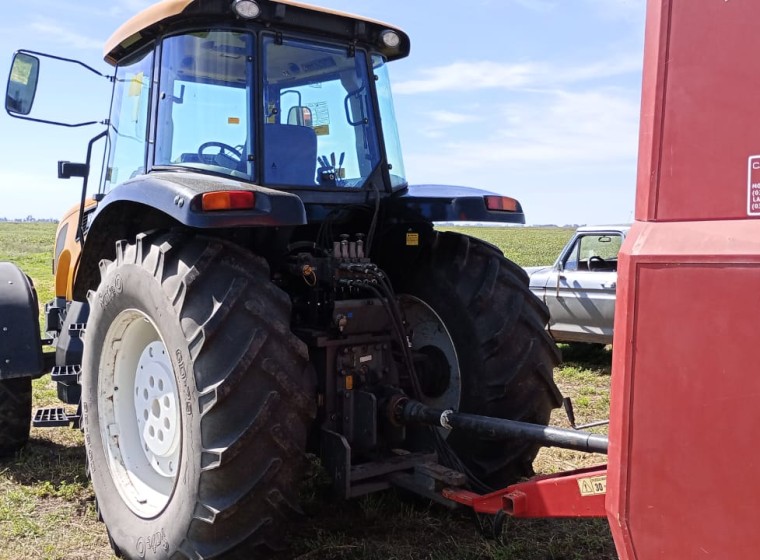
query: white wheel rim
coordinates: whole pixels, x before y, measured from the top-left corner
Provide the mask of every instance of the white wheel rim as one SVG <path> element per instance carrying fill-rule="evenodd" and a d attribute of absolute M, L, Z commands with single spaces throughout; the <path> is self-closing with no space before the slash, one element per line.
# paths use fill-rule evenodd
<path fill-rule="evenodd" d="M 111 325 L 105 338 L 98 384 L 98 410 L 101 435 L 113 482 L 126 505 L 137 515 L 144 518 L 155 517 L 166 507 L 175 486 L 181 453 L 182 418 L 179 408 L 179 394 L 169 354 L 156 326 L 146 315 L 139 311 L 131 309 L 122 312 Z"/>
<path fill-rule="evenodd" d="M 177 391 L 172 371 L 172 366 L 162 342 L 153 342 L 144 349 L 139 361 L 134 383 L 135 387 L 134 405 L 139 432 L 143 442 L 143 449 L 151 466 L 161 475 L 171 478 L 179 456 L 179 443 Z"/>

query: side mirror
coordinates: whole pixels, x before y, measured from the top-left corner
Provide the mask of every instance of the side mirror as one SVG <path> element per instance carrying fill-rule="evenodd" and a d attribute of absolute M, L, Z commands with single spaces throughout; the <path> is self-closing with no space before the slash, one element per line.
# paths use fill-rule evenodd
<path fill-rule="evenodd" d="M 287 122 L 288 125 L 293 125 L 311 127 L 313 122 L 312 113 L 310 108 L 305 106 L 294 106 L 289 110 Z"/>
<path fill-rule="evenodd" d="M 26 53 L 15 53 L 7 86 L 6 99 L 5 107 L 7 112 L 18 115 L 28 115 L 31 111 L 34 101 L 37 89 L 40 62 L 38 58 Z"/>

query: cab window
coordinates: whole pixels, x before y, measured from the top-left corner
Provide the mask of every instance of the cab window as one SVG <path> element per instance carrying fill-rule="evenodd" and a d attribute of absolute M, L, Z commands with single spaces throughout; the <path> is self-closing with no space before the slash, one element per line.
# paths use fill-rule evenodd
<path fill-rule="evenodd" d="M 131 178 L 145 173 L 146 142 L 153 57 L 152 49 L 137 59 L 122 65 L 117 69 L 114 87 L 113 103 L 109 125 L 109 136 L 110 150 L 107 170 L 104 185 L 106 191 Z"/>
<path fill-rule="evenodd" d="M 294 39 L 278 41 L 268 35 L 264 40 L 264 106 L 265 116 L 262 171 L 264 183 L 273 186 L 289 186 L 319 188 L 361 188 L 381 161 L 366 52 L 358 50 L 351 57 L 346 48 L 302 42 Z"/>
<path fill-rule="evenodd" d="M 251 103 L 247 100 L 252 99 L 252 66 L 253 38 L 250 34 L 230 31 L 205 31 L 167 38 L 163 43 L 161 63 L 155 162 L 156 166 L 179 166 L 251 180 L 254 173 Z"/>

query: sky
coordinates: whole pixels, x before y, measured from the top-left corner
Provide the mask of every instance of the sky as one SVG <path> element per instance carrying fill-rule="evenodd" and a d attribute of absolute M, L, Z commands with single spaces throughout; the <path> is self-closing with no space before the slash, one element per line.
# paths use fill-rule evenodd
<path fill-rule="evenodd" d="M 629 222 L 633 220 L 645 9 L 644 0 L 315 0 L 320 5 L 390 22 L 404 29 L 412 38 L 411 56 L 389 66 L 407 175 L 411 184 L 441 184 L 477 187 L 517 198 L 522 203 L 528 224 L 584 224 Z M 21 121 L 1 112 L 0 117 L 0 218 L 58 218 L 80 199 L 81 181 L 57 179 L 57 160 L 84 161 L 88 140 L 104 129 L 102 125 L 73 129 Z M 113 70 L 102 61 L 102 45 L 124 20 L 153 2 L 149 0 L 26 0 L 6 2 L 0 26 L 0 74 L 6 79 L 14 50 L 23 48 L 81 60 L 106 74 Z M 107 119 L 110 99 L 109 82 L 78 67 L 43 63 L 38 105 L 40 116 L 71 122 Z M 96 155 L 93 167 L 99 168 L 101 156 Z"/>

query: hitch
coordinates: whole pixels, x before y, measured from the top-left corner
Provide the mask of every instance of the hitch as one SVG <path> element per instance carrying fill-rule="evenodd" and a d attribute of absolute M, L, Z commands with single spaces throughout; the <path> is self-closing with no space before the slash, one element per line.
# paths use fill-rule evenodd
<path fill-rule="evenodd" d="M 446 488 L 441 491 L 441 495 L 452 502 L 466 506 L 478 513 L 496 516 L 494 523 L 501 524 L 506 515 L 525 518 L 576 517 L 605 517 L 606 465 L 564 473 L 540 476 L 485 494 L 480 494 L 460 488 Z M 401 424 L 415 423 L 441 427 L 451 430 L 458 430 L 493 439 L 520 439 L 535 442 L 545 446 L 606 454 L 608 449 L 608 436 L 516 421 L 455 412 L 451 410 L 437 410 L 405 397 L 399 397 L 392 402 L 390 411 L 395 421 Z"/>
<path fill-rule="evenodd" d="M 412 399 L 400 398 L 393 402 L 392 415 L 399 424 L 415 423 L 441 427 L 451 430 L 458 430 L 493 439 L 521 439 L 535 442 L 548 447 L 556 447 L 578 451 L 608 454 L 608 436 L 574 430 L 553 427 L 510 420 L 456 412 L 449 410 L 436 410 Z"/>

